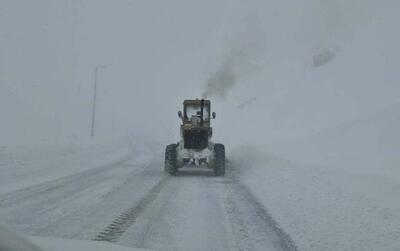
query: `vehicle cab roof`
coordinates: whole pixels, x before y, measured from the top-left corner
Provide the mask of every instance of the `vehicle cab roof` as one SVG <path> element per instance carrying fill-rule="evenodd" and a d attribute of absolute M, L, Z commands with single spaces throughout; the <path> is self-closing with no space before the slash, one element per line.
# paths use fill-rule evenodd
<path fill-rule="evenodd" d="M 188 100 L 184 100 L 183 104 L 186 105 L 200 105 L 201 103 L 201 99 L 186 99 Z M 211 104 L 210 100 L 204 100 L 204 105 L 209 105 Z"/>

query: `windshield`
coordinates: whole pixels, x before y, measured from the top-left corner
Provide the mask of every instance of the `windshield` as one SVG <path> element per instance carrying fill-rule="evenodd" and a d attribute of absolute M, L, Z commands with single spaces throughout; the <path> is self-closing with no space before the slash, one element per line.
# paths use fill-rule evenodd
<path fill-rule="evenodd" d="M 187 105 L 185 111 L 185 118 L 189 119 L 193 117 L 193 116 L 197 116 L 200 117 L 201 110 L 201 106 L 200 105 L 196 105 L 192 104 L 194 105 Z M 205 104 L 203 112 L 203 117 L 205 121 L 209 120 L 209 113 L 210 107 L 206 105 Z"/>

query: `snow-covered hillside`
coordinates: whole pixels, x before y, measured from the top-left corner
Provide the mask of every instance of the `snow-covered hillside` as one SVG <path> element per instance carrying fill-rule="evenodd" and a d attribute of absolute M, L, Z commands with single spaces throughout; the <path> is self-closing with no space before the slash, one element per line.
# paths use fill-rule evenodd
<path fill-rule="evenodd" d="M 216 107 L 223 111 L 223 118 L 237 121 L 231 130 L 222 130 L 223 139 L 233 140 L 229 135 L 236 131 L 247 131 L 238 136 L 237 142 L 257 142 L 270 144 L 270 141 L 288 140 L 319 132 L 377 112 L 400 101 L 400 87 L 398 83 L 399 75 L 397 67 L 400 63 L 400 51 L 398 47 L 400 35 L 396 30 L 397 21 L 396 7 L 398 3 L 391 1 L 374 2 L 370 1 L 336 1 L 329 3 L 318 3 L 311 1 L 300 1 L 296 14 L 289 12 L 285 3 L 276 4 L 279 8 L 258 11 L 269 13 L 260 17 L 257 22 L 259 29 L 256 34 L 264 34 L 265 49 L 261 50 L 262 58 L 252 56 L 253 48 L 247 60 L 257 67 L 257 71 L 242 77 L 237 69 L 238 82 L 236 86 L 230 90 L 226 99 L 219 102 Z M 316 66 L 314 61 L 322 60 L 323 56 L 329 59 Z M 253 35 L 252 39 L 260 40 L 258 35 Z M 225 121 L 216 121 L 218 126 Z"/>
<path fill-rule="evenodd" d="M 400 125 L 399 108 L 399 74 L 396 68 L 400 64 L 398 44 L 400 35 L 395 28 L 398 18 L 394 10 L 397 3 L 385 1 L 380 3 L 362 2 L 341 10 L 346 19 L 335 15 L 330 17 L 341 23 L 340 27 L 350 29 L 343 33 L 335 33 L 326 26 L 324 34 L 333 32 L 330 36 L 319 36 L 319 30 L 310 29 L 307 37 L 292 33 L 284 34 L 287 40 L 282 42 L 282 47 L 274 47 L 279 51 L 262 72 L 241 84 L 230 93 L 237 99 L 225 102 L 224 108 L 232 106 L 239 100 L 242 105 L 230 114 L 231 121 L 240 120 L 233 125 L 235 132 L 242 132 L 229 140 L 243 142 L 243 146 L 234 147 L 229 156 L 247 184 L 294 240 L 300 250 L 394 250 L 400 246 L 397 236 L 400 221 L 398 193 L 400 183 L 398 170 L 400 141 L 398 129 Z M 326 42 L 322 47 L 313 47 L 316 37 Z M 305 27 L 301 24 L 293 24 L 297 33 Z M 344 2 L 337 1 L 332 5 L 345 6 Z M 324 16 L 332 9 L 328 8 L 327 12 L 317 12 Z M 284 53 L 285 49 L 292 50 L 289 56 Z M 299 44 L 299 35 L 306 44 Z M 294 17 L 281 12 L 286 18 Z M 232 132 L 222 131 L 226 136 Z"/>

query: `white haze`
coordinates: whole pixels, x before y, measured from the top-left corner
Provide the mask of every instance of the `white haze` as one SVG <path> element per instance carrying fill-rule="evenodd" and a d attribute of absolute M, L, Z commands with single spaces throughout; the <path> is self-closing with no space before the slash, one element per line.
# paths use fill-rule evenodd
<path fill-rule="evenodd" d="M 210 97 L 218 117 L 214 124 L 217 139 L 233 146 L 244 141 L 266 143 L 306 135 L 323 130 L 385 107 L 397 101 L 399 89 L 397 67 L 399 58 L 396 10 L 398 3 L 394 1 L 347 1 L 341 0 L 326 2 L 307 0 L 293 2 L 277 1 L 121 1 L 29 1 L 19 2 L 2 0 L 0 6 L 0 57 L 1 145 L 28 144 L 45 144 L 89 140 L 95 66 L 108 65 L 99 71 L 96 138 L 118 138 L 134 134 L 156 138 L 166 142 L 176 141 L 179 134 L 176 112 L 185 98 Z M 320 67 L 314 67 L 313 59 L 332 53 Z M 249 100 L 255 100 L 243 108 L 239 105 Z"/>

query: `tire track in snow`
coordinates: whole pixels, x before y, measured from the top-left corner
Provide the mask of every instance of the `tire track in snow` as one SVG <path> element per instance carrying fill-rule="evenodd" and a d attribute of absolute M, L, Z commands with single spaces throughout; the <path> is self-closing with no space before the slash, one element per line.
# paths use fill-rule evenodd
<path fill-rule="evenodd" d="M 117 242 L 119 239 L 125 232 L 128 228 L 134 224 L 136 220 L 143 211 L 145 211 L 148 206 L 155 200 L 162 189 L 165 185 L 169 178 L 168 176 L 163 176 L 159 182 L 141 199 L 136 204 L 132 206 L 122 213 L 110 224 L 94 238 L 91 240 L 98 241 Z"/>
<path fill-rule="evenodd" d="M 235 171 L 233 166 L 229 165 L 227 176 L 216 183 L 224 183 L 219 188 L 212 184 L 216 180 L 199 179 L 199 184 L 211 185 L 209 191 L 222 189 L 222 204 L 226 213 L 229 226 L 231 233 L 233 244 L 235 250 L 272 250 L 297 251 L 297 248 L 289 235 L 284 232 L 265 208 L 247 187 L 241 184 L 235 175 Z M 175 187 L 174 183 L 169 183 L 169 181 L 182 181 L 178 184 L 185 184 L 185 177 L 193 178 L 194 174 L 190 172 L 187 173 L 183 172 L 176 177 L 163 176 L 139 201 L 124 211 L 92 239 L 96 241 L 105 241 L 115 243 L 126 237 L 128 241 L 130 237 L 126 235 L 127 231 L 132 234 L 135 227 L 138 232 L 143 226 L 139 224 L 139 218 L 145 214 L 149 217 L 148 213 L 151 205 L 157 202 L 158 198 L 165 199 L 164 194 Z M 154 216 L 164 212 L 155 210 Z M 216 196 L 211 198 L 217 199 L 219 195 L 216 192 Z M 155 235 L 160 234 L 157 232 L 149 235 Z M 174 185 L 172 187 L 166 186 L 168 184 Z M 211 208 L 210 213 L 215 209 Z M 195 183 L 192 187 L 196 188 Z M 179 223 L 176 227 L 179 229 Z M 187 194 L 183 193 L 182 196 Z"/>
<path fill-rule="evenodd" d="M 260 248 L 265 248 L 264 243 L 270 243 L 273 238 L 273 248 L 277 250 L 293 251 L 297 251 L 297 247 L 291 238 L 278 224 L 264 206 L 245 185 L 241 184 L 237 177 L 234 176 L 235 168 L 228 161 L 227 163 L 230 170 L 226 182 L 227 196 L 225 202 L 227 210 L 228 216 L 230 219 L 237 244 L 237 248 L 240 250 L 260 250 Z"/>

